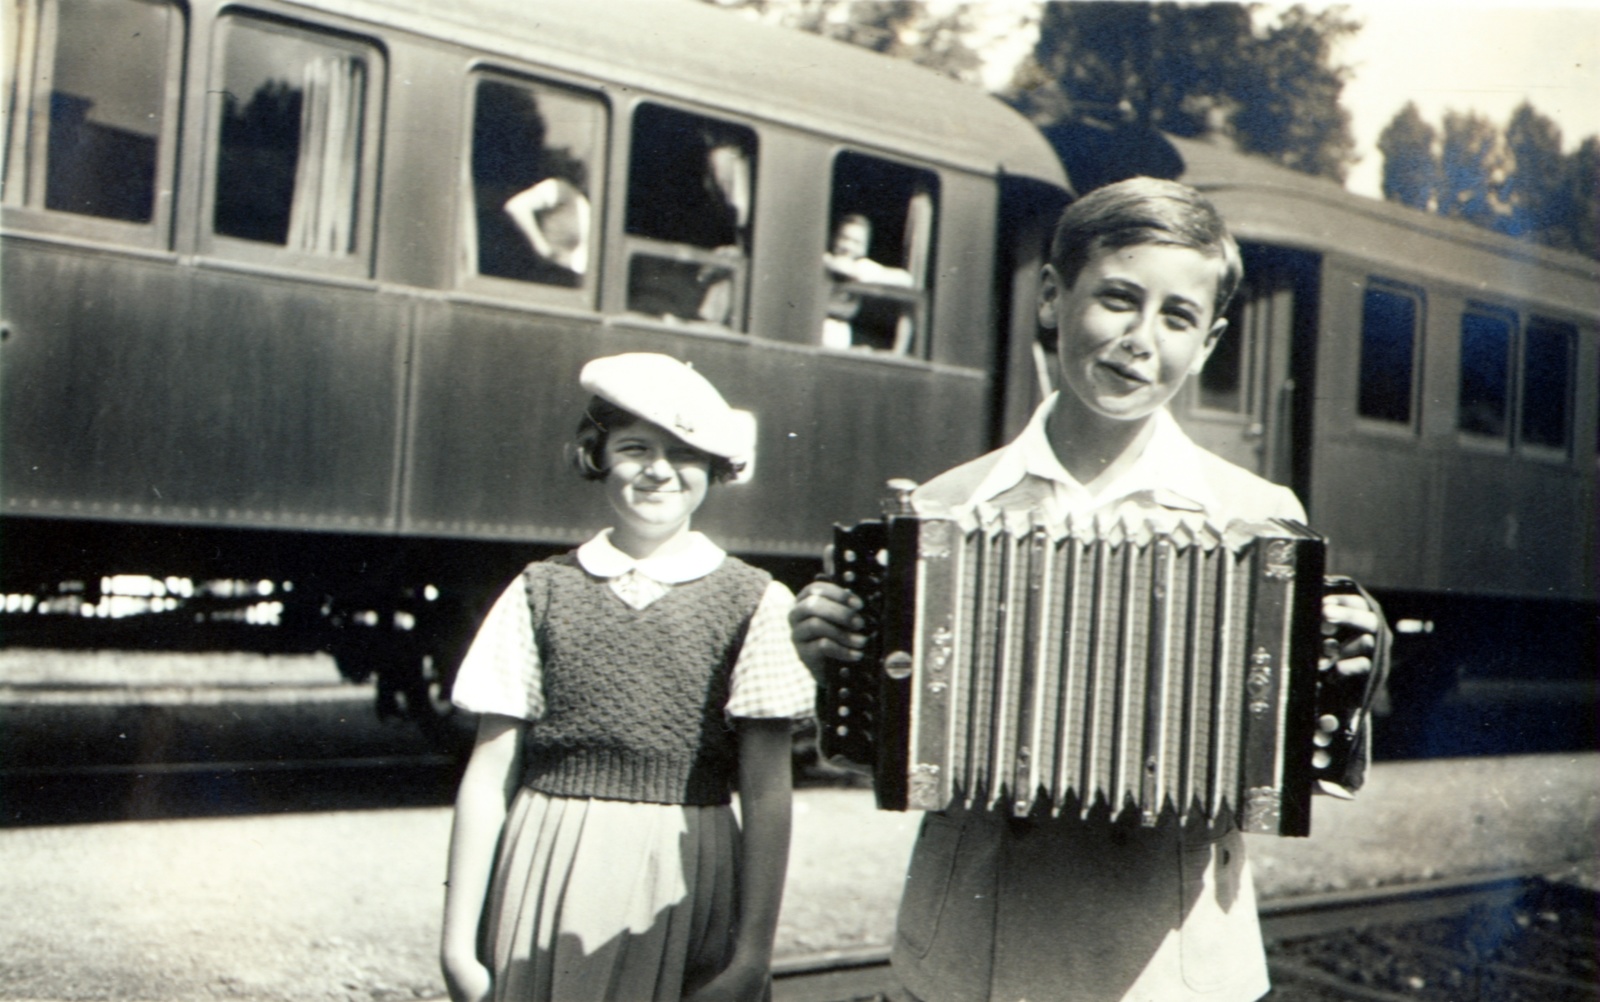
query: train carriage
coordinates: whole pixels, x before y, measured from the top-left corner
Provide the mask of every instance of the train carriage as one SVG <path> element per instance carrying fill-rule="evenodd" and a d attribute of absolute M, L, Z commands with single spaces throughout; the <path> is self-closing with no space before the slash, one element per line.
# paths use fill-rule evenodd
<path fill-rule="evenodd" d="M 378 672 L 386 704 L 424 711 L 488 597 L 529 557 L 586 538 L 599 514 L 559 451 L 580 404 L 574 376 L 587 358 L 634 349 L 691 359 L 758 427 L 752 478 L 708 503 L 702 524 L 732 549 L 782 572 L 803 573 L 832 521 L 874 509 L 886 476 L 926 476 L 993 443 L 1003 379 L 1012 303 L 1031 297 L 1040 239 L 1065 194 L 1065 174 L 1049 147 L 1023 119 L 981 93 L 906 64 L 701 5 L 634 2 L 430 4 L 417 0 L 195 0 L 8 0 L 0 424 L 0 523 L 8 643 L 246 644 L 271 649 L 330 649 L 351 678 Z M 823 269 L 833 229 L 847 215 L 871 220 L 870 257 L 904 280 L 868 283 Z M 843 339 L 822 336 L 840 301 L 851 306 Z"/>
<path fill-rule="evenodd" d="M 1398 633 L 1392 695 L 1399 719 L 1386 729 L 1392 754 L 1595 745 L 1597 415 L 1600 408 L 1600 263 L 1364 196 L 1210 143 L 1172 139 L 1185 179 L 1216 203 L 1242 243 L 1247 275 L 1226 339 L 1176 409 L 1201 444 L 1298 491 L 1316 528 L 1330 538 L 1330 565 L 1363 581 L 1380 597 Z M 1444 719 L 1446 699 L 1492 703 Z M 1518 702 L 1538 706 L 1511 725 Z"/>
<path fill-rule="evenodd" d="M 1136 172 L 1179 176 L 1212 197 L 1239 235 L 1248 271 L 1226 338 L 1173 410 L 1200 444 L 1297 491 L 1330 544 L 1330 564 L 1373 586 L 1401 633 L 1393 689 L 1411 754 L 1449 750 L 1425 716 L 1463 682 L 1553 685 L 1581 744 L 1594 746 L 1596 416 L 1600 411 L 1600 268 L 1593 262 L 1368 198 L 1205 142 L 1120 136 L 1073 124 L 1044 136 L 994 99 L 914 66 L 691 2 L 425 3 L 420 0 L 5 0 L 5 164 L 0 249 L 0 642 L 329 650 L 352 679 L 378 674 L 382 706 L 428 717 L 487 599 L 525 560 L 586 537 L 598 513 L 558 450 L 580 403 L 572 377 L 589 357 L 649 349 L 693 360 L 756 422 L 753 477 L 710 499 L 701 523 L 732 549 L 797 583 L 810 575 L 829 525 L 875 512 L 886 477 L 924 478 L 1000 443 L 1020 426 L 1041 394 L 1032 307 L 1045 235 L 1070 191 Z M 858 222 L 879 281 L 824 267 L 839 227 Z"/>

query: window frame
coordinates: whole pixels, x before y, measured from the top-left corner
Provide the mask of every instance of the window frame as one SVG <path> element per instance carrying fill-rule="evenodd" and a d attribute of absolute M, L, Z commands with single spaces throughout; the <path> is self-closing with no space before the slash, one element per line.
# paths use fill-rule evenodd
<path fill-rule="evenodd" d="M 546 73 L 510 67 L 500 63 L 483 62 L 468 67 L 463 78 L 462 129 L 463 150 L 457 200 L 457 244 L 455 287 L 467 292 L 528 300 L 553 307 L 595 312 L 603 285 L 607 262 L 607 217 L 615 131 L 616 109 L 610 95 L 601 87 Z M 476 198 L 472 168 L 478 86 L 485 81 L 560 92 L 593 102 L 600 110 L 601 118 L 594 158 L 589 162 L 590 238 L 588 273 L 577 288 L 478 272 L 478 236 Z"/>
<path fill-rule="evenodd" d="M 190 11 L 179 0 L 121 0 L 166 9 L 169 13 L 161 103 L 162 123 L 157 133 L 150 220 L 141 222 L 47 208 L 51 85 L 60 30 L 59 5 L 51 0 L 21 0 L 6 6 L 21 24 L 16 38 L 9 41 L 25 59 L 8 67 L 8 102 L 20 112 L 8 116 L 4 198 L 5 212 L 33 230 L 151 250 L 167 250 L 172 247 L 177 189 L 177 167 L 184 106 L 184 85 L 189 43 Z"/>
<path fill-rule="evenodd" d="M 927 235 L 927 256 L 921 276 L 913 274 L 913 285 L 907 287 L 834 279 L 819 265 L 823 288 L 821 313 L 811 328 L 817 332 L 813 344 L 822 351 L 866 358 L 926 362 L 933 358 L 933 331 L 935 282 L 938 272 L 939 229 L 945 211 L 942 175 L 932 164 L 912 162 L 853 145 L 837 145 L 830 151 L 828 161 L 823 252 L 831 250 L 837 218 L 841 216 L 838 200 L 838 182 L 842 158 L 854 157 L 925 176 L 931 181 L 932 216 Z M 827 317 L 827 305 L 834 291 L 906 305 L 913 324 L 911 343 L 905 351 L 852 346 L 844 349 L 821 344 L 821 333 Z M 874 233 L 880 225 L 873 221 Z"/>
<path fill-rule="evenodd" d="M 381 41 L 317 23 L 283 18 L 248 9 L 228 7 L 217 16 L 210 41 L 210 55 L 196 238 L 201 255 L 252 265 L 306 270 L 348 278 L 370 278 L 374 272 L 379 178 L 389 57 Z M 286 35 L 366 57 L 367 69 L 360 135 L 361 149 L 353 228 L 354 250 L 336 255 L 325 255 L 216 232 L 215 218 L 223 101 L 228 68 L 227 52 L 230 36 L 243 25 L 250 25 L 242 30 Z"/>
<path fill-rule="evenodd" d="M 618 322 L 653 326 L 666 325 L 674 330 L 724 336 L 743 341 L 751 338 L 751 291 L 762 186 L 763 136 L 759 123 L 718 108 L 706 108 L 653 93 L 640 95 L 620 106 L 613 106 L 611 155 L 614 214 L 600 232 L 608 241 L 598 258 L 604 271 L 601 308 Z M 736 259 L 696 245 L 630 233 L 628 216 L 638 116 L 650 107 L 705 120 L 747 134 L 751 138 L 750 207 L 744 235 L 747 244 L 742 255 Z M 629 301 L 633 262 L 640 257 L 726 268 L 731 272 L 730 315 L 727 323 L 654 314 L 632 308 Z"/>
<path fill-rule="evenodd" d="M 1376 275 L 1369 275 L 1361 287 L 1357 310 L 1357 328 L 1353 409 L 1355 420 L 1362 429 L 1373 433 L 1415 439 L 1420 437 L 1423 417 L 1422 396 L 1426 340 L 1428 303 L 1426 291 L 1421 287 Z M 1410 377 L 1406 419 L 1399 421 L 1364 413 L 1361 408 L 1362 391 L 1364 387 L 1366 331 L 1365 317 L 1367 296 L 1375 291 L 1408 298 L 1415 305 L 1410 356 Z"/>
<path fill-rule="evenodd" d="M 1544 462 L 1566 463 L 1573 457 L 1576 436 L 1577 370 L 1580 360 L 1580 341 L 1578 324 L 1530 312 L 1521 327 L 1514 350 L 1517 367 L 1514 412 L 1514 448 L 1517 455 Z M 1531 340 L 1530 334 L 1538 326 L 1564 335 L 1566 351 L 1565 384 L 1563 388 L 1563 443 L 1559 446 L 1529 442 L 1526 438 L 1528 351 Z"/>

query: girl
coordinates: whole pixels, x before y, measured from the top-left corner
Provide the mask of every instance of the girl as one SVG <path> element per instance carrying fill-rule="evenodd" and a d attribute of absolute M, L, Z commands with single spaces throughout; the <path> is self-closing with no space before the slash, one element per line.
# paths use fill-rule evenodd
<path fill-rule="evenodd" d="M 625 354 L 591 361 L 579 376 L 590 400 L 570 454 L 583 477 L 601 482 L 617 524 L 571 552 L 529 565 L 496 602 L 463 662 L 452 694 L 457 707 L 483 715 L 454 812 L 441 958 L 452 1000 L 742 1000 L 764 996 L 790 836 L 790 736 L 794 720 L 811 715 L 815 685 L 787 637 L 791 592 L 688 527 L 711 483 L 735 479 L 752 442 L 714 387 L 690 367 L 662 354 Z M 733 785 L 739 789 L 743 832 L 728 805 Z"/>

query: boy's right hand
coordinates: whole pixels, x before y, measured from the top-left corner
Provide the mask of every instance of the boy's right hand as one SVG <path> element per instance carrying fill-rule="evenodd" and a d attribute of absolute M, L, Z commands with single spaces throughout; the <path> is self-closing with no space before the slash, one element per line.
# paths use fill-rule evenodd
<path fill-rule="evenodd" d="M 451 1002 L 486 1002 L 491 998 L 492 976 L 488 968 L 474 957 L 467 960 L 455 961 L 447 957 L 442 964 L 444 978 Z"/>
<path fill-rule="evenodd" d="M 861 599 L 848 589 L 828 581 L 813 581 L 801 590 L 789 615 L 792 640 L 801 658 L 816 678 L 821 679 L 824 659 L 829 658 L 851 662 L 858 661 L 868 639 L 863 631 L 867 624 L 859 611 L 863 605 Z"/>

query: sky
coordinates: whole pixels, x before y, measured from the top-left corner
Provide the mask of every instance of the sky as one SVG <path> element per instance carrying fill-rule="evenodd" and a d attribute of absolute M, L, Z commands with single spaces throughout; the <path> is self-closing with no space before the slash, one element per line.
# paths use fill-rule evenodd
<path fill-rule="evenodd" d="M 1345 186 L 1353 191 L 1378 197 L 1382 160 L 1375 147 L 1379 133 L 1408 100 L 1414 101 L 1425 120 L 1439 128 L 1445 110 L 1480 112 L 1502 127 L 1523 99 L 1561 126 L 1565 151 L 1570 152 L 1585 136 L 1600 135 L 1600 0 L 1564 6 L 1369 4 L 1351 4 L 1351 13 L 1366 23 L 1361 32 L 1338 55 L 1354 72 L 1341 97 L 1352 116 L 1352 130 L 1363 158 L 1351 171 Z"/>
<path fill-rule="evenodd" d="M 1480 112 L 1502 127 L 1524 98 L 1560 126 L 1568 153 L 1586 136 L 1600 134 L 1600 0 L 1573 0 L 1535 5 L 1471 0 L 1447 4 L 1398 0 L 1382 3 L 1368 1 L 1345 4 L 1351 16 L 1364 22 L 1364 28 L 1341 46 L 1334 58 L 1352 69 L 1341 100 L 1352 116 L 1352 130 L 1361 159 L 1350 171 L 1346 185 L 1352 191 L 1379 197 L 1382 157 L 1376 150 L 1377 136 L 1409 99 L 1416 103 L 1425 120 L 1439 129 L 1445 110 Z M 1018 12 L 1037 6 L 1032 0 L 981 0 L 992 12 L 997 37 L 986 47 L 990 58 L 986 83 L 997 88 L 1009 78 L 1009 65 L 1030 50 L 1037 31 L 1019 30 Z"/>

